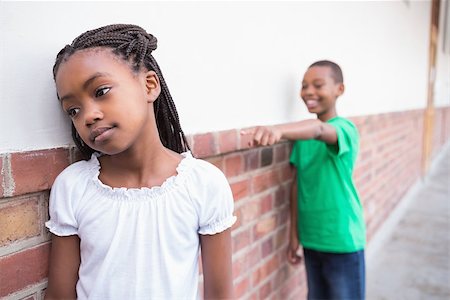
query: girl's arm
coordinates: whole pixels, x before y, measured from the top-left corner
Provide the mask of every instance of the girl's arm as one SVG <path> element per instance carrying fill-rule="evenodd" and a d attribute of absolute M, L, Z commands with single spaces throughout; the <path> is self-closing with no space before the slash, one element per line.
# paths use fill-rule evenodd
<path fill-rule="evenodd" d="M 241 133 L 244 134 L 249 134 L 253 135 L 252 141 L 250 142 L 250 146 L 256 146 L 260 145 L 264 146 L 269 145 L 273 145 L 282 139 L 295 140 L 307 140 L 314 139 L 322 141 L 328 144 L 337 144 L 337 136 L 335 128 L 329 124 L 321 121 L 318 119 L 313 119 L 311 120 L 305 120 L 293 123 L 282 124 L 270 126 L 259 126 L 251 130 L 246 130 Z"/>
<path fill-rule="evenodd" d="M 233 293 L 232 262 L 231 235 L 231 229 L 228 229 L 220 233 L 212 235 L 200 235 L 203 274 L 204 280 L 204 299 L 233 299 Z"/>
<path fill-rule="evenodd" d="M 76 284 L 78 280 L 78 272 L 80 264 L 80 241 L 78 235 L 67 236 L 63 237 L 52 235 L 52 243 L 50 255 L 50 260 L 48 282 L 45 298 L 46 300 L 53 299 L 77 299 L 76 290 Z"/>

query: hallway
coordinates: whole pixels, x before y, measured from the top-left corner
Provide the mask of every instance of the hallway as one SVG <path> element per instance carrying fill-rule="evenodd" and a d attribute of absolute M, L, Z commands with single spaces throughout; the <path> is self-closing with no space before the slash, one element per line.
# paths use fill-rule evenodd
<path fill-rule="evenodd" d="M 398 300 L 405 299 L 409 300 L 422 299 L 450 299 L 450 210 L 449 206 L 450 200 L 450 143 L 447 143 L 431 166 L 429 173 L 407 200 L 409 204 L 399 214 L 398 219 L 390 228 L 383 228 L 387 233 L 385 238 L 373 252 L 367 262 L 367 300 L 392 299 Z"/>

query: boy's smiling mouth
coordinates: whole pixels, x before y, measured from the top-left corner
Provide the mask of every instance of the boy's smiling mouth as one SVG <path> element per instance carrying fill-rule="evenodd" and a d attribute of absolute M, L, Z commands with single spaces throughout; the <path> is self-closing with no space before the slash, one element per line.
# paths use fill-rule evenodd
<path fill-rule="evenodd" d="M 306 100 L 305 103 L 308 109 L 314 108 L 318 106 L 319 104 L 320 103 L 316 100 Z"/>

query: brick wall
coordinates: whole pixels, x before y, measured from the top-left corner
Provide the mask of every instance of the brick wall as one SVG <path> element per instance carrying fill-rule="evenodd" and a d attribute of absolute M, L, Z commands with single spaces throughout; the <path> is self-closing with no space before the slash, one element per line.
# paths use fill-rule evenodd
<path fill-rule="evenodd" d="M 285 261 L 285 250 L 287 245 L 289 188 L 292 181 L 288 160 L 291 145 L 285 141 L 272 147 L 248 148 L 236 129 L 218 132 L 188 136 L 194 155 L 206 159 L 220 168 L 227 176 L 235 198 L 235 210 L 239 220 L 233 229 L 233 269 L 236 297 L 242 299 L 302 299 L 306 293 L 306 284 L 303 265 L 294 268 Z M 44 221 L 48 219 L 48 190 L 57 174 L 77 158 L 74 149 L 59 149 L 0 154 L 0 247 L 0 298 L 23 299 L 41 299 L 45 290 L 49 248 L 49 235 L 44 226 Z M 352 118 L 361 133 L 361 148 L 354 176 L 364 204 L 369 239 L 419 176 L 421 171 L 423 127 L 423 110 L 408 111 L 356 117 Z M 434 153 L 449 139 L 450 111 L 449 107 L 436 110 L 433 145 Z"/>
<path fill-rule="evenodd" d="M 443 107 L 435 110 L 434 117 L 432 147 L 432 155 L 433 157 L 439 152 L 440 148 L 450 136 L 450 107 Z"/>

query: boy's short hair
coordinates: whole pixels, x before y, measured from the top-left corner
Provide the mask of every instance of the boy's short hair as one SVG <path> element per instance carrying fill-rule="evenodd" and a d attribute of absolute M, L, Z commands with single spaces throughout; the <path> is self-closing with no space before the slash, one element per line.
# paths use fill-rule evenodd
<path fill-rule="evenodd" d="M 339 65 L 331 61 L 325 60 L 322 60 L 315 62 L 309 66 L 309 68 L 316 67 L 314 66 L 324 67 L 328 67 L 331 69 L 332 73 L 331 75 L 336 83 L 343 83 L 343 76 L 342 71 Z"/>

